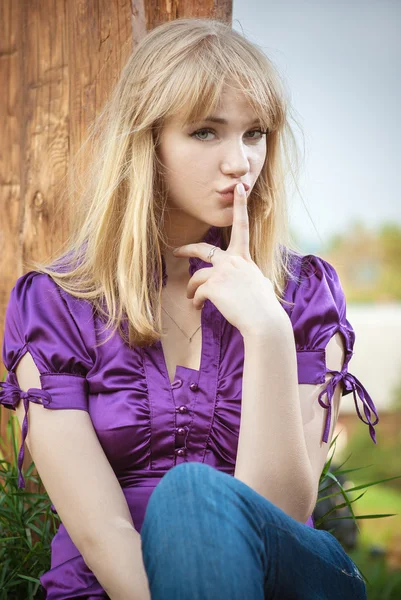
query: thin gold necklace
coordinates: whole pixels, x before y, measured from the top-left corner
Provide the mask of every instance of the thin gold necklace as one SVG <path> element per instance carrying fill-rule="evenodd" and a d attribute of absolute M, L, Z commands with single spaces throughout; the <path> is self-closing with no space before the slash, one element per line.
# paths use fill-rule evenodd
<path fill-rule="evenodd" d="M 162 308 L 166 313 L 173 321 L 185 336 L 191 343 L 192 339 L 196 333 L 201 327 L 201 324 L 190 338 L 187 335 L 178 324 L 174 319 L 162 305 Z"/>

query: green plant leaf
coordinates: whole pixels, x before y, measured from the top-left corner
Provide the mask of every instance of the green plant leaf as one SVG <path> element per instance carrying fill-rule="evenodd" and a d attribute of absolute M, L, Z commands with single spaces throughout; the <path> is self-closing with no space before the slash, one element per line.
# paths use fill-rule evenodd
<path fill-rule="evenodd" d="M 373 482 L 369 482 L 365 484 L 360 484 L 356 486 L 346 489 L 342 488 L 346 494 L 347 493 L 373 486 L 387 481 L 400 478 L 401 476 L 397 476 L 393 477 L 387 478 Z M 324 500 L 338 495 L 343 492 L 339 491 L 334 493 L 321 497 L 317 500 L 317 503 Z M 328 489 L 333 486 L 328 486 L 323 489 Z M 320 492 L 322 491 L 324 490 L 320 490 Z"/>

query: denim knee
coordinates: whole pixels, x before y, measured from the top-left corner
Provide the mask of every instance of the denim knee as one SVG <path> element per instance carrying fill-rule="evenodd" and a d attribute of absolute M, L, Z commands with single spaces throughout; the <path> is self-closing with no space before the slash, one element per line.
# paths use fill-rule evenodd
<path fill-rule="evenodd" d="M 238 479 L 207 464 L 194 461 L 177 464 L 167 471 L 154 490 L 148 503 L 147 512 L 151 513 L 153 508 L 157 511 L 160 507 L 155 508 L 160 502 L 163 507 L 174 503 L 172 510 L 185 506 L 186 498 L 190 497 L 190 506 L 199 508 L 214 506 L 221 503 L 225 503 L 241 513 L 246 513 L 248 517 L 258 529 L 262 528 L 266 518 L 267 504 L 272 512 L 279 510 L 271 502 L 263 498 L 251 488 Z M 259 506 L 259 502 L 263 502 L 263 512 Z"/>
<path fill-rule="evenodd" d="M 169 469 L 159 482 L 153 491 L 149 499 L 146 509 L 146 514 L 147 518 L 144 522 L 145 527 L 149 519 L 153 521 L 153 517 L 157 517 L 160 512 L 162 507 L 167 508 L 171 511 L 180 510 L 184 505 L 186 497 L 191 496 L 190 501 L 191 506 L 194 506 L 196 500 L 205 497 L 204 490 L 211 491 L 211 487 L 212 478 L 219 473 L 212 467 L 203 463 L 193 461 L 191 462 L 181 463 Z"/>
<path fill-rule="evenodd" d="M 155 492 L 163 490 L 166 492 L 166 490 L 170 485 L 174 487 L 179 486 L 180 490 L 184 490 L 186 485 L 189 485 L 193 491 L 194 489 L 193 483 L 196 483 L 195 490 L 196 492 L 201 490 L 203 484 L 210 485 L 211 478 L 218 475 L 218 471 L 209 465 L 194 461 L 177 464 L 168 470 L 166 474 L 162 478 L 156 487 Z"/>

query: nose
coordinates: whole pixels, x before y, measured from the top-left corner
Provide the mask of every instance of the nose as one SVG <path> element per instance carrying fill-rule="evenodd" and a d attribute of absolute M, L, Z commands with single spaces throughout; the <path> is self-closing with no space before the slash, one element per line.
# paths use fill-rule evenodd
<path fill-rule="evenodd" d="M 231 143 L 227 145 L 227 149 L 222 162 L 222 172 L 226 174 L 231 174 L 239 178 L 248 173 L 250 168 L 247 150 L 242 143 Z"/>

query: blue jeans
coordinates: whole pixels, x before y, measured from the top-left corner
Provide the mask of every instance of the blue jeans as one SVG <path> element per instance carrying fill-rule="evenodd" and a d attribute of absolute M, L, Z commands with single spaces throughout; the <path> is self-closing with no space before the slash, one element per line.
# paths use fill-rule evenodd
<path fill-rule="evenodd" d="M 365 583 L 356 566 L 333 535 L 323 530 L 316 530 L 295 520 L 241 481 L 204 463 L 190 462 L 176 465 L 165 474 L 150 497 L 141 531 L 143 559 L 149 582 L 152 600 L 261 600 L 265 599 L 284 600 L 367 600 Z"/>

